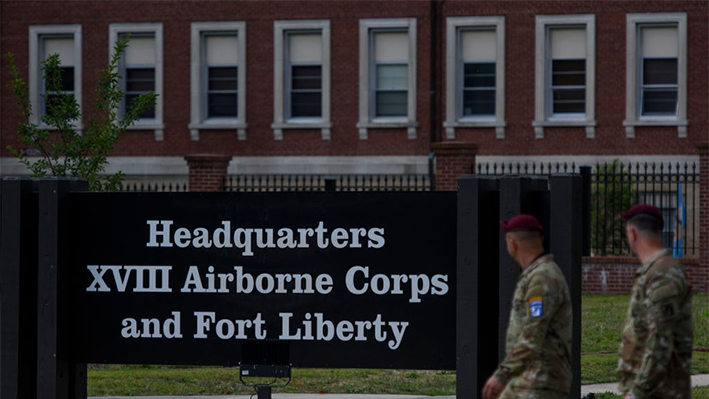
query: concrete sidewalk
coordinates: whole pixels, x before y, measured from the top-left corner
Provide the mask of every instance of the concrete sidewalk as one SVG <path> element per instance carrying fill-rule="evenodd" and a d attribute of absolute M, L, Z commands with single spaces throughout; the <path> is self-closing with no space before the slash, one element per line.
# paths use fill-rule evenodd
<path fill-rule="evenodd" d="M 273 399 L 433 399 L 455 399 L 455 396 L 438 396 L 434 397 L 428 396 L 406 395 L 375 395 L 353 394 L 293 394 L 273 393 Z M 199 399 L 250 399 L 252 395 L 230 395 L 208 396 L 155 396 L 133 397 L 92 397 L 92 399 L 178 399 L 182 398 Z M 619 394 L 617 383 L 600 384 L 586 385 L 582 386 L 582 397 L 590 393 L 599 393 L 610 392 L 615 394 Z M 692 376 L 692 387 L 709 386 L 709 374 Z"/>
<path fill-rule="evenodd" d="M 607 383 L 605 384 L 600 384 L 586 385 L 582 386 L 582 397 L 586 396 L 589 393 L 599 393 L 610 392 L 616 394 L 621 394 L 618 390 L 618 383 Z M 692 387 L 709 386 L 709 374 L 704 374 L 702 375 L 693 375 L 691 379 L 692 383 Z"/>

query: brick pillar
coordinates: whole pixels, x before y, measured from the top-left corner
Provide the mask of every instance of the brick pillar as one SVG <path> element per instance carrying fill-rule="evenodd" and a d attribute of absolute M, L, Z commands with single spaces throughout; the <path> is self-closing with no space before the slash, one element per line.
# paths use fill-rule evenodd
<path fill-rule="evenodd" d="M 435 160 L 436 164 L 435 169 L 435 182 L 437 191 L 457 191 L 457 181 L 460 176 L 473 173 L 477 150 L 477 144 L 466 142 L 439 142 L 431 144 L 431 149 L 435 156 Z"/>
<path fill-rule="evenodd" d="M 185 157 L 189 170 L 189 176 L 188 183 L 190 192 L 214 192 L 223 191 L 225 179 L 227 175 L 227 168 L 232 156 L 220 155 L 191 155 Z"/>
<path fill-rule="evenodd" d="M 699 232 L 699 242 L 700 260 L 699 267 L 704 272 L 705 278 L 705 284 L 704 282 L 705 292 L 709 292 L 709 142 L 697 143 L 697 147 L 700 158 L 700 178 L 699 223 L 700 227 Z"/>

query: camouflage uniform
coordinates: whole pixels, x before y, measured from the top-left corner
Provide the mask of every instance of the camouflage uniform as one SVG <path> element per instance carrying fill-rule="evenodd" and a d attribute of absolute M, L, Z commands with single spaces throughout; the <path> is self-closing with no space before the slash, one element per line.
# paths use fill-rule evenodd
<path fill-rule="evenodd" d="M 546 255 L 537 259 L 524 269 L 518 279 L 507 334 L 506 357 L 493 375 L 506 386 L 500 399 L 523 398 L 567 398 L 572 379 L 571 362 L 572 328 L 572 310 L 569 291 L 566 281 L 561 271 L 553 261 L 553 255 Z"/>
<path fill-rule="evenodd" d="M 690 371 L 693 342 L 693 326 L 691 306 L 692 289 L 686 278 L 684 270 L 667 249 L 658 252 L 636 271 L 633 292 L 620 344 L 618 370 L 620 381 L 619 390 L 624 393 L 631 393 L 638 399 L 652 398 L 679 399 L 689 399 L 691 395 Z"/>

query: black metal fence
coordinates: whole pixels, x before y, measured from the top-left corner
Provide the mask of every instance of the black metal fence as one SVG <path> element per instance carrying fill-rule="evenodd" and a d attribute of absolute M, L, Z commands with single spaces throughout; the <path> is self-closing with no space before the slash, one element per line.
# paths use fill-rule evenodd
<path fill-rule="evenodd" d="M 188 186 L 186 182 L 179 183 L 151 182 L 132 182 L 128 183 L 123 183 L 121 191 L 130 192 L 188 192 Z"/>
<path fill-rule="evenodd" d="M 228 176 L 225 182 L 224 190 L 230 192 L 268 192 L 291 191 L 428 191 L 434 190 L 434 183 L 428 175 L 421 175 L 416 175 L 236 175 Z"/>
<path fill-rule="evenodd" d="M 628 163 L 615 162 L 592 165 L 591 178 L 591 256 L 631 256 L 625 237 L 625 225 L 619 213 L 639 203 L 647 203 L 655 205 L 662 211 L 665 221 L 663 236 L 665 246 L 674 249 L 678 255 L 685 257 L 699 257 L 699 187 L 700 175 L 699 166 L 695 163 Z M 575 164 L 557 163 L 530 164 L 508 163 L 504 164 L 478 164 L 475 171 L 479 174 L 501 175 L 508 174 L 526 174 L 549 175 L 555 173 L 580 173 L 580 166 Z"/>
<path fill-rule="evenodd" d="M 698 164 L 658 163 L 628 163 L 614 162 L 593 165 L 591 175 L 591 256 L 627 256 L 632 255 L 625 239 L 625 225 L 620 215 L 621 211 L 639 203 L 649 203 L 658 207 L 662 212 L 666 221 L 662 239 L 667 247 L 674 248 L 684 257 L 699 257 L 699 185 L 700 173 Z M 225 179 L 223 187 L 224 192 L 335 191 L 431 191 L 435 189 L 435 182 L 431 175 L 314 175 L 231 175 Z M 519 174 L 548 176 L 557 173 L 580 173 L 580 165 L 573 163 L 490 163 L 474 165 L 472 172 L 487 175 Z M 123 191 L 166 192 L 184 192 L 189 190 L 186 183 L 131 183 L 123 185 Z"/>

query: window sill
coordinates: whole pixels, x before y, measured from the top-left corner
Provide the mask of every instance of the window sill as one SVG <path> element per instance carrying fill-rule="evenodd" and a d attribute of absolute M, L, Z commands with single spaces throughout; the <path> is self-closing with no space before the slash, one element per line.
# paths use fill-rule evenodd
<path fill-rule="evenodd" d="M 418 122 L 402 118 L 377 118 L 367 122 L 360 122 L 355 126 L 358 127 L 360 139 L 364 140 L 368 139 L 368 129 L 395 129 L 406 128 L 409 140 L 415 140 L 417 135 Z"/>
<path fill-rule="evenodd" d="M 627 138 L 635 138 L 635 127 L 638 126 L 643 127 L 662 126 L 677 127 L 678 133 L 678 138 L 687 138 L 687 127 L 689 124 L 688 120 L 669 117 L 646 118 L 648 117 L 635 120 L 626 120 L 622 123 L 625 127 Z"/>
<path fill-rule="evenodd" d="M 192 141 L 199 141 L 199 130 L 237 130 L 237 137 L 240 142 L 246 140 L 246 130 L 248 126 L 246 123 L 242 123 L 236 120 L 221 119 L 223 120 L 207 120 L 197 123 L 189 124 L 188 127 Z"/>
<path fill-rule="evenodd" d="M 164 130 L 165 126 L 161 123 L 143 123 L 137 122 L 132 125 L 127 127 L 126 130 L 134 131 L 147 130 L 154 130 L 154 135 L 155 141 L 164 141 Z"/>
<path fill-rule="evenodd" d="M 540 139 L 544 138 L 544 127 L 585 127 L 587 138 L 591 139 L 595 138 L 595 132 L 596 122 L 595 120 L 577 119 L 567 118 L 569 119 L 562 119 L 557 118 L 553 119 L 541 121 L 537 120 L 532 122 L 535 132 L 535 138 Z"/>
<path fill-rule="evenodd" d="M 495 128 L 496 132 L 496 139 L 505 139 L 505 134 L 506 120 L 499 121 L 495 119 L 484 119 L 460 119 L 454 122 L 444 122 L 444 127 L 446 131 L 446 135 L 447 139 L 451 140 L 455 139 L 455 128 Z"/>
<path fill-rule="evenodd" d="M 271 126 L 274 132 L 274 139 L 277 141 L 283 141 L 283 129 L 306 129 L 310 130 L 321 129 L 322 140 L 330 140 L 332 124 L 328 122 L 319 122 L 311 120 L 306 120 L 300 121 L 294 120 L 290 120 L 284 123 L 273 123 Z"/>

